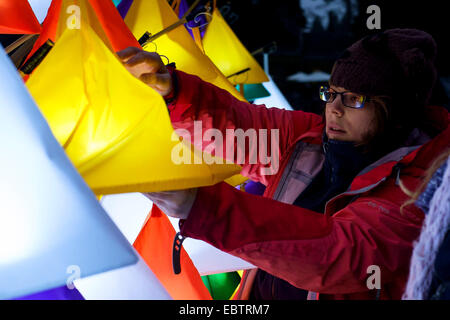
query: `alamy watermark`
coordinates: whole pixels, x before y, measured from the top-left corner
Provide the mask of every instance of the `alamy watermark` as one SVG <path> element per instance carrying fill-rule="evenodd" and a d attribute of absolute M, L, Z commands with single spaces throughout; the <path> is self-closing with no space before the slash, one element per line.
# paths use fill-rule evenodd
<path fill-rule="evenodd" d="M 80 29 L 81 27 L 81 10 L 79 6 L 75 5 L 71 5 L 67 7 L 66 12 L 66 13 L 71 15 L 66 19 L 66 25 L 68 29 Z"/>
<path fill-rule="evenodd" d="M 66 273 L 69 274 L 69 275 L 66 281 L 66 285 L 68 289 L 72 290 L 75 288 L 74 281 L 81 278 L 81 268 L 77 265 L 69 265 L 66 270 Z"/>
<path fill-rule="evenodd" d="M 261 129 L 257 130 L 252 128 L 246 130 L 240 129 L 225 129 L 225 136 L 221 130 L 213 128 L 203 130 L 203 126 L 202 121 L 194 121 L 193 126 L 193 131 L 180 128 L 176 129 L 172 135 L 172 141 L 179 141 L 173 148 L 171 154 L 171 158 L 174 164 L 199 164 L 203 163 L 210 164 L 216 163 L 217 164 L 230 163 L 241 164 L 261 164 L 260 175 L 273 175 L 277 173 L 279 168 L 279 129 Z M 191 142 L 197 148 L 204 151 L 201 156 L 193 157 L 190 151 L 186 146 L 185 141 Z M 193 139 L 191 133 L 191 132 L 193 132 Z"/>
<path fill-rule="evenodd" d="M 376 29 L 381 29 L 381 10 L 379 6 L 377 5 L 371 5 L 367 8 L 366 13 L 371 15 L 367 18 L 366 23 L 367 28 L 371 30 Z"/>
<path fill-rule="evenodd" d="M 370 274 L 366 281 L 366 285 L 369 290 L 377 289 L 381 289 L 381 270 L 379 266 L 377 265 L 369 265 L 367 269 L 367 274 Z"/>

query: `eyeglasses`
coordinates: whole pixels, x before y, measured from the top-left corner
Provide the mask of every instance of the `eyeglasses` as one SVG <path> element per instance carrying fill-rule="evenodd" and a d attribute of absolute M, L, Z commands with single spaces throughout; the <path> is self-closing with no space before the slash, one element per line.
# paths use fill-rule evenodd
<path fill-rule="evenodd" d="M 343 105 L 350 108 L 354 108 L 358 109 L 363 108 L 365 102 L 369 100 L 366 96 L 354 93 L 350 92 L 352 91 L 337 92 L 325 86 L 321 86 L 319 92 L 321 100 L 331 104 L 335 99 L 337 95 L 341 95 L 341 101 Z"/>

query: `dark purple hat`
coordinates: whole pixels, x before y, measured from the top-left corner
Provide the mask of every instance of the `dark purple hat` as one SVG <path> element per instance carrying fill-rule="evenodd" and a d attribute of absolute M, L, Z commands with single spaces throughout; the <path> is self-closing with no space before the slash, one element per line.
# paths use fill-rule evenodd
<path fill-rule="evenodd" d="M 424 106 L 429 100 L 436 78 L 436 69 L 434 63 L 437 49 L 434 39 L 426 32 L 414 29 L 391 29 L 376 34 L 370 35 L 358 41 L 344 51 L 334 64 L 330 80 L 330 84 L 365 95 L 383 95 L 391 97 L 395 101 L 412 102 L 417 106 Z M 407 100 L 398 100 L 403 98 Z"/>

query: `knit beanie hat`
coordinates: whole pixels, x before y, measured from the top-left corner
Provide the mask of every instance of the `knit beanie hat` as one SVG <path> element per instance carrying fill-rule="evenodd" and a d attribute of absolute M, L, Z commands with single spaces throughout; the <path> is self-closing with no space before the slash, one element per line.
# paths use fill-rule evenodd
<path fill-rule="evenodd" d="M 380 95 L 390 96 L 395 101 L 402 101 L 403 107 L 408 107 L 407 104 L 413 104 L 415 108 L 425 106 L 431 95 L 436 78 L 436 71 L 434 63 L 437 49 L 434 39 L 426 32 L 414 29 L 392 29 L 370 35 L 358 41 L 344 51 L 334 64 L 329 83 L 367 96 Z"/>

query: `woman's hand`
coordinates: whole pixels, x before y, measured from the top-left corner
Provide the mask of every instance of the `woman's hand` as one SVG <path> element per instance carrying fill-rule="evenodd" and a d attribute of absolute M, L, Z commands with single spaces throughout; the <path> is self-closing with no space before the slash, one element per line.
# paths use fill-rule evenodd
<path fill-rule="evenodd" d="M 129 47 L 116 53 L 122 61 L 127 70 L 133 75 L 154 89 L 164 97 L 170 94 L 173 88 L 171 75 L 158 54 L 155 52 L 148 52 L 135 47 Z"/>
<path fill-rule="evenodd" d="M 194 202 L 196 198 L 197 192 L 197 188 L 192 188 L 194 189 L 189 189 L 174 191 L 157 192 L 149 193 L 144 193 L 145 196 L 151 200 L 166 214 L 171 217 L 183 219 L 187 219 Z"/>

